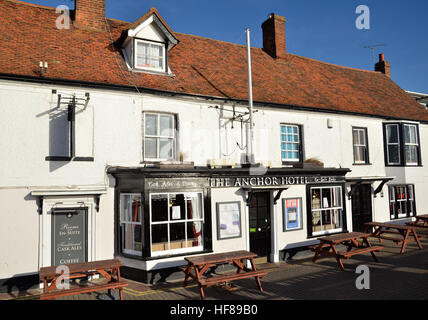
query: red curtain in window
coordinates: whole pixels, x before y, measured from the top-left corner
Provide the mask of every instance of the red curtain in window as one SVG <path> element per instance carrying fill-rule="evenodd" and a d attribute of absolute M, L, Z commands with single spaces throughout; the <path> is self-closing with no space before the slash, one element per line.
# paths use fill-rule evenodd
<path fill-rule="evenodd" d="M 195 223 L 192 223 L 192 228 L 194 239 L 192 246 L 198 246 L 198 242 L 197 238 L 202 235 L 202 227 L 201 230 L 198 232 L 196 232 Z M 192 206 L 191 202 L 188 202 L 187 205 L 188 208 L 187 209 L 189 219 L 193 219 Z"/>
<path fill-rule="evenodd" d="M 140 202 L 138 200 L 134 200 L 132 205 L 133 209 L 133 220 L 131 221 L 136 222 L 137 222 L 138 217 L 138 213 Z"/>

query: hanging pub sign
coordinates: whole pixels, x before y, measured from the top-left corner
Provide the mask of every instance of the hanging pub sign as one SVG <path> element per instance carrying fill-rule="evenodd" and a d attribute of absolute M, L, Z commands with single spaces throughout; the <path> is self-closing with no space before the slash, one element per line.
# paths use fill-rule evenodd
<path fill-rule="evenodd" d="M 325 183 L 338 183 L 345 182 L 345 178 L 341 176 L 272 176 L 261 176 L 257 177 L 233 177 L 210 178 L 210 188 L 235 187 L 268 187 L 298 185 L 314 184 Z"/>

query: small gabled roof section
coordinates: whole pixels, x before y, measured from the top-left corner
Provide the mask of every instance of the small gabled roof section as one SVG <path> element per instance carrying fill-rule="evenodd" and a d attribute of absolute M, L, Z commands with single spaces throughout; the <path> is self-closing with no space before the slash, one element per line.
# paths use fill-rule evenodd
<path fill-rule="evenodd" d="M 139 32 L 152 23 L 156 25 L 162 33 L 164 37 L 168 40 L 168 50 L 172 49 L 177 43 L 178 45 L 178 40 L 172 30 L 161 16 L 156 8 L 152 7 L 148 12 L 138 19 L 133 23 L 125 30 L 123 32 L 119 41 L 120 44 L 124 43 L 128 38 L 135 37 Z"/>

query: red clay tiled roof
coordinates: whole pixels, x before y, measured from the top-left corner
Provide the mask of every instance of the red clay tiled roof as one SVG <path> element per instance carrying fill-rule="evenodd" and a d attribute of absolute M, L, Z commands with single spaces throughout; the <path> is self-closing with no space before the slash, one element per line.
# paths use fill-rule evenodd
<path fill-rule="evenodd" d="M 72 27 L 68 30 L 58 30 L 55 23 L 58 16 L 53 8 L 32 5 L 14 0 L 0 0 L 0 73 L 39 77 L 39 61 L 47 61 L 49 65 L 46 77 L 50 78 L 140 87 L 165 91 L 242 100 L 248 100 L 246 52 L 245 46 L 174 32 L 179 42 L 169 53 L 169 66 L 174 76 L 158 75 L 128 71 L 122 55 L 112 44 L 110 33 Z M 273 59 L 260 48 L 252 48 L 253 76 L 253 96 L 255 102 L 333 110 L 405 119 L 428 121 L 428 112 L 422 108 L 388 77 L 381 73 L 354 69 L 338 66 L 290 54 L 283 59 Z M 110 19 L 107 20 L 114 41 L 118 40 L 123 30 L 130 28 L 131 23 Z"/>

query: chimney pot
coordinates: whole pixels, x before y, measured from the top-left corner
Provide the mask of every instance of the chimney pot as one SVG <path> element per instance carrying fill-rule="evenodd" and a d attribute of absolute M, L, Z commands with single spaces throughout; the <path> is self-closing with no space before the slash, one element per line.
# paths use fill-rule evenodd
<path fill-rule="evenodd" d="M 264 51 L 274 58 L 286 58 L 286 43 L 285 24 L 286 20 L 284 17 L 271 13 L 266 21 L 262 24 L 263 36 L 263 47 Z"/>
<path fill-rule="evenodd" d="M 380 54 L 379 55 L 379 62 L 375 64 L 375 71 L 383 73 L 390 78 L 391 78 L 390 65 L 390 63 L 386 61 L 385 62 L 384 54 L 382 53 Z"/>

